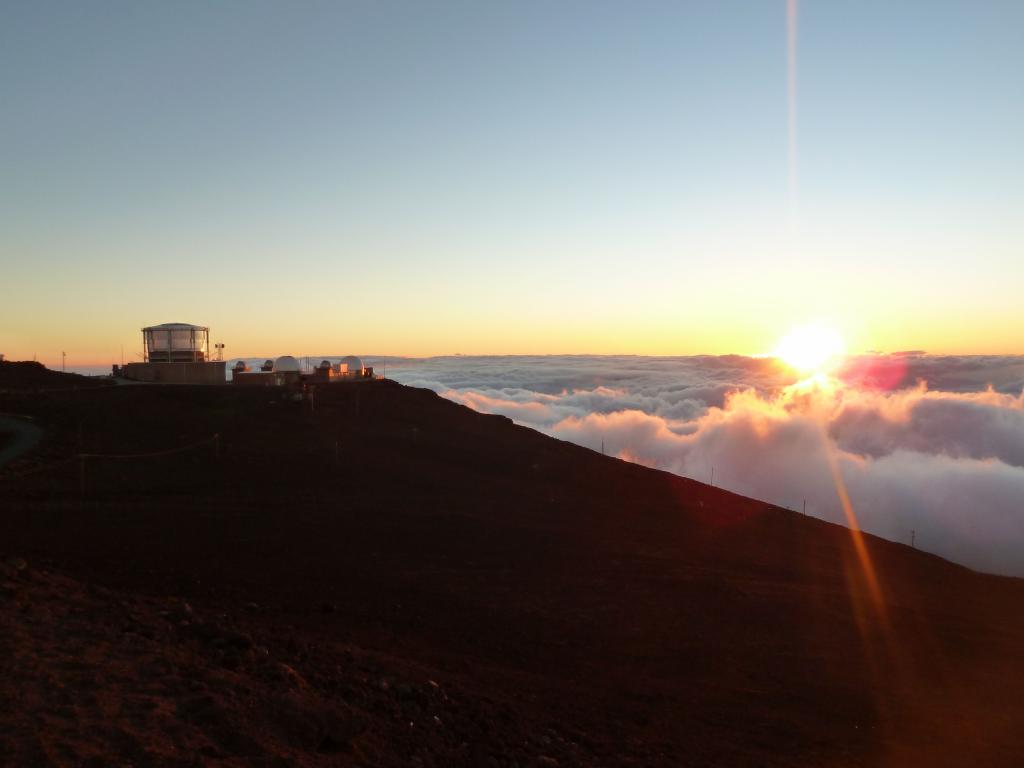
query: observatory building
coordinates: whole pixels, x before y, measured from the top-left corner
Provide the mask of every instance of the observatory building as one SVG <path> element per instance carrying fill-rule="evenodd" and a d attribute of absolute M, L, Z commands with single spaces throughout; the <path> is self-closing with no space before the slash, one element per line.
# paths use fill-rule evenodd
<path fill-rule="evenodd" d="M 282 386 L 299 384 L 301 377 L 301 368 L 296 358 L 290 355 L 285 355 L 274 359 L 269 359 L 261 366 L 259 371 L 250 371 L 244 361 L 239 361 L 232 370 L 232 383 L 236 385 L 249 386 Z"/>
<path fill-rule="evenodd" d="M 144 362 L 133 362 L 120 367 L 114 366 L 114 374 L 130 380 L 158 383 L 208 384 L 225 384 L 225 363 L 220 359 L 210 360 L 209 328 L 185 323 L 166 323 L 161 325 L 143 328 Z M 223 345 L 216 345 L 219 352 Z"/>
<path fill-rule="evenodd" d="M 261 365 L 259 370 L 250 370 L 245 361 L 240 361 L 232 368 L 232 383 L 241 386 L 288 386 L 351 382 L 374 378 L 373 367 L 365 367 L 360 359 L 354 356 L 346 356 L 337 364 L 325 359 L 317 366 L 304 371 L 294 356 L 286 355 L 273 360 L 269 359 Z"/>
<path fill-rule="evenodd" d="M 342 358 L 339 363 L 333 364 L 328 360 L 324 360 L 310 373 L 309 380 L 316 382 L 332 382 L 351 381 L 368 377 L 373 378 L 372 368 L 365 368 L 360 358 L 350 355 Z"/>
<path fill-rule="evenodd" d="M 144 345 L 144 358 L 146 362 L 206 362 L 209 346 L 209 328 L 181 323 L 168 323 L 142 329 Z"/>

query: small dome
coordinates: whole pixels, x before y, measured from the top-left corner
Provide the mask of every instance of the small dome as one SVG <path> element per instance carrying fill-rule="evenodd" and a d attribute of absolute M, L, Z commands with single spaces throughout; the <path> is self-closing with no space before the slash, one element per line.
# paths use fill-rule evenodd
<path fill-rule="evenodd" d="M 248 370 L 248 367 L 245 361 L 239 360 L 234 364 L 233 370 L 239 372 L 244 372 Z"/>
<path fill-rule="evenodd" d="M 332 365 L 329 360 L 322 360 L 318 367 L 321 369 L 328 369 L 332 367 Z"/>
<path fill-rule="evenodd" d="M 300 367 L 298 361 L 292 356 L 287 355 L 276 358 L 273 367 L 273 372 L 300 372 Z"/>
<path fill-rule="evenodd" d="M 359 372 L 363 369 L 362 361 L 358 357 L 350 355 L 342 358 L 339 363 L 347 366 L 347 370 L 350 372 Z"/>

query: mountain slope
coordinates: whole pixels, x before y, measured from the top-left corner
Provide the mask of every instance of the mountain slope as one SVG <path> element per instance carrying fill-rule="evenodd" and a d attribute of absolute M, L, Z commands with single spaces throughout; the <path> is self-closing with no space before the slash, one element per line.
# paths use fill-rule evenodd
<path fill-rule="evenodd" d="M 865 545 L 878 586 L 876 594 L 848 530 L 664 473 L 619 461 L 388 381 L 322 388 L 312 402 L 291 402 L 270 391 L 231 388 L 135 387 L 3 397 L 0 411 L 32 414 L 48 433 L 36 452 L 6 467 L 0 484 L 2 548 L 81 583 L 119 590 L 129 600 L 184 600 L 204 615 L 229 616 L 263 646 L 288 637 L 316 652 L 288 662 L 335 670 L 336 678 L 309 694 L 369 723 L 345 751 L 329 754 L 287 746 L 261 748 L 304 764 L 404 764 L 415 754 L 425 764 L 552 764 L 758 765 L 1015 765 L 1024 755 L 1023 585 L 1017 580 L 981 575 L 900 545 L 865 536 Z M 503 712 L 449 743 L 412 739 L 407 753 L 383 750 L 395 713 L 365 709 L 340 660 L 355 648 L 463 693 L 480 712 Z M 191 445 L 189 450 L 134 459 L 75 458 L 75 454 L 146 454 Z M 234 754 L 222 746 L 216 762 Z"/>

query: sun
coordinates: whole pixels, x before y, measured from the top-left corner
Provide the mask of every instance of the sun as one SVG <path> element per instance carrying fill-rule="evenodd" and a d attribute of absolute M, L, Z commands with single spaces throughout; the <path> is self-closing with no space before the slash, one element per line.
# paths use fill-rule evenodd
<path fill-rule="evenodd" d="M 845 345 L 841 336 L 834 328 L 820 325 L 806 325 L 793 329 L 781 339 L 772 354 L 800 373 L 817 373 L 845 353 Z"/>

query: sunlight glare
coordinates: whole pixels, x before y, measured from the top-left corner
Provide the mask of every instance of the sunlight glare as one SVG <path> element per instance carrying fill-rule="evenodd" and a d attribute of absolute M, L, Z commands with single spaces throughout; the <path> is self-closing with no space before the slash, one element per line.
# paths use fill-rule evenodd
<path fill-rule="evenodd" d="M 808 325 L 795 328 L 782 338 L 772 354 L 797 371 L 803 373 L 819 372 L 845 352 L 845 345 L 840 335 L 834 328 L 818 325 Z"/>

